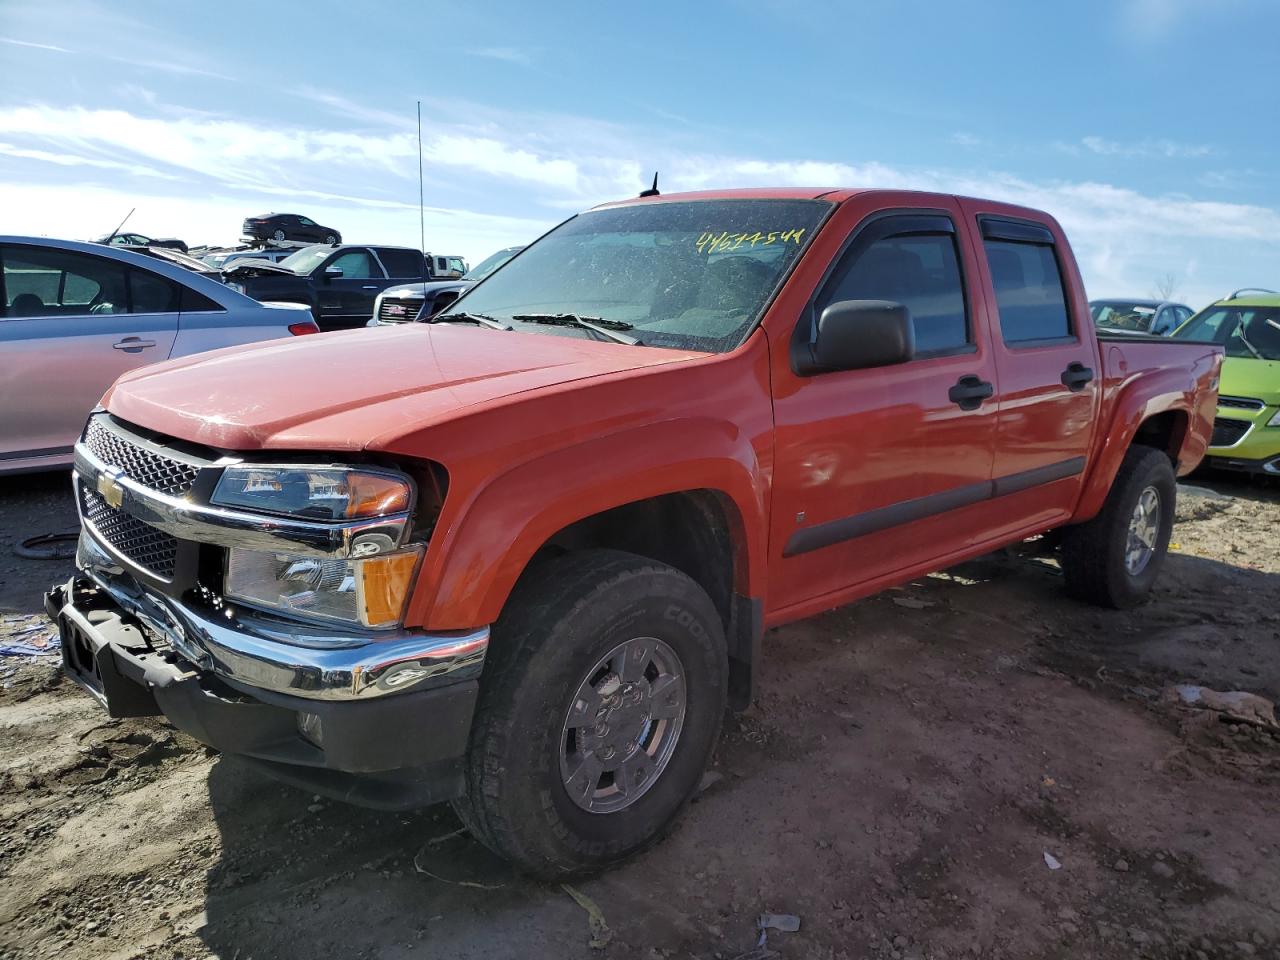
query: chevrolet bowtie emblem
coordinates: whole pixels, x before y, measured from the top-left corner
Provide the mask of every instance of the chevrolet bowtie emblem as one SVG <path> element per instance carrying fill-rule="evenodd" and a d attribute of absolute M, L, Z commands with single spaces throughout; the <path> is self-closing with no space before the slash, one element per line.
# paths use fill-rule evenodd
<path fill-rule="evenodd" d="M 109 467 L 103 472 L 98 474 L 96 486 L 98 492 L 109 506 L 118 510 L 122 505 L 124 497 L 124 490 L 117 478 L 123 473 L 118 467 Z"/>

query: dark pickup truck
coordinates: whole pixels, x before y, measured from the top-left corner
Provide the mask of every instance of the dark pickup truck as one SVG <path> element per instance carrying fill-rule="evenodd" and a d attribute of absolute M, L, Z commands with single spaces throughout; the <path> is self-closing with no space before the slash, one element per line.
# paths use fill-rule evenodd
<path fill-rule="evenodd" d="M 301 303 L 309 306 L 321 331 L 364 326 L 373 312 L 375 299 L 382 290 L 395 285 L 426 279 L 426 262 L 421 251 L 402 247 L 347 245 L 317 245 L 304 248 L 277 263 L 249 258 L 237 261 L 223 272 L 223 281 L 233 289 L 260 301 Z"/>

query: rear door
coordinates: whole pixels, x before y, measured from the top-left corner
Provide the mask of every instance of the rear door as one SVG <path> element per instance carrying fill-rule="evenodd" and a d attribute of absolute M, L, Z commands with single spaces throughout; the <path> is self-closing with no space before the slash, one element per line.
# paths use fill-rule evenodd
<path fill-rule="evenodd" d="M 372 315 L 374 299 L 379 291 L 387 286 L 389 282 L 382 268 L 370 250 L 365 248 L 348 248 L 337 254 L 323 265 L 316 274 L 319 286 L 318 297 L 321 307 L 321 315 L 327 329 L 356 327 L 364 324 Z M 326 272 L 334 268 L 341 270 L 341 276 L 334 276 Z"/>
<path fill-rule="evenodd" d="M 851 591 L 902 570 L 964 548 L 990 534 L 983 504 L 988 500 L 996 430 L 996 370 L 975 281 L 976 254 L 959 224 L 959 207 L 952 198 L 939 198 L 941 209 L 880 213 L 870 208 L 799 321 L 798 337 L 829 303 L 844 300 L 890 300 L 908 306 L 916 329 L 917 356 L 901 365 L 802 376 L 794 373 L 786 350 L 774 350 L 775 469 L 771 526 L 770 616 L 781 616 L 846 599 Z M 862 211 L 856 200 L 849 205 L 853 217 Z"/>
<path fill-rule="evenodd" d="M 0 273 L 3 277 L 3 314 L 0 318 L 0 469 L 4 460 L 25 460 L 64 455 L 76 440 L 89 413 L 116 378 L 131 369 L 168 358 L 176 336 L 180 287 L 163 277 L 104 257 L 40 246 L 8 245 L 0 249 Z"/>
<path fill-rule="evenodd" d="M 1077 266 L 1057 225 L 1024 219 L 978 200 L 962 200 L 967 225 L 983 255 L 982 274 L 1000 388 L 999 419 L 993 473 L 995 491 L 1009 520 L 1019 526 L 1062 521 L 1074 511 L 1096 425 L 1100 395 L 1097 345 Z"/>

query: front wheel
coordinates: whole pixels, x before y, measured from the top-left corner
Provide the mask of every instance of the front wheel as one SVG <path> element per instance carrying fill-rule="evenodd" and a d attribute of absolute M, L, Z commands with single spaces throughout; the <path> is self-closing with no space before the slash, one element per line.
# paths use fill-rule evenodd
<path fill-rule="evenodd" d="M 618 551 L 590 550 L 568 554 L 545 563 L 521 580 L 497 625 L 477 709 L 468 757 L 467 795 L 454 806 L 477 839 L 531 873 L 556 878 L 596 869 L 630 856 L 658 840 L 692 796 L 716 743 L 726 702 L 727 664 L 722 622 L 708 595 L 689 577 L 669 566 Z"/>
<path fill-rule="evenodd" d="M 338 242 L 338 238 L 333 234 L 327 234 L 324 241 L 328 245 L 336 245 Z"/>
<path fill-rule="evenodd" d="M 1175 514 L 1176 480 L 1170 460 L 1162 451 L 1137 445 L 1127 452 L 1099 516 L 1081 525 L 1063 529 L 1061 564 L 1070 595 L 1100 605 L 1122 609 L 1132 607 L 1148 596 L 1166 556 Z"/>

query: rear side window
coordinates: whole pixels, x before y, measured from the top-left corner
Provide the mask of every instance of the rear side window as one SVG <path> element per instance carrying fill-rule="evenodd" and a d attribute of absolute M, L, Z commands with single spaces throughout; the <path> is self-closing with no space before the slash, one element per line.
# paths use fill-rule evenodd
<path fill-rule="evenodd" d="M 81 315 L 85 314 L 108 315 L 127 312 L 126 271 L 124 265 L 115 261 L 83 253 L 36 247 L 7 247 L 2 252 L 4 285 L 3 315 L 8 318 Z"/>
<path fill-rule="evenodd" d="M 964 292 L 954 236 L 948 233 L 889 236 L 875 241 L 843 264 L 824 294 L 823 306 L 842 300 L 883 300 L 901 303 L 909 309 L 915 333 L 917 354 L 934 354 L 964 347 L 969 341 Z"/>
<path fill-rule="evenodd" d="M 130 269 L 129 277 L 131 312 L 136 314 L 169 313 L 178 312 L 180 305 L 181 289 L 179 285 L 165 278 L 137 269 Z"/>
<path fill-rule="evenodd" d="M 987 238 L 984 243 L 996 297 L 1002 338 L 1006 343 L 1013 344 L 1070 338 L 1072 333 L 1062 280 L 1054 249 L 1051 245 Z"/>
<path fill-rule="evenodd" d="M 188 287 L 183 287 L 181 291 L 181 309 L 182 313 L 199 312 L 224 312 L 224 308 L 208 297 Z"/>
<path fill-rule="evenodd" d="M 421 279 L 424 271 L 424 259 L 416 251 L 390 248 L 378 248 L 377 253 L 390 278 L 407 279 Z"/>

